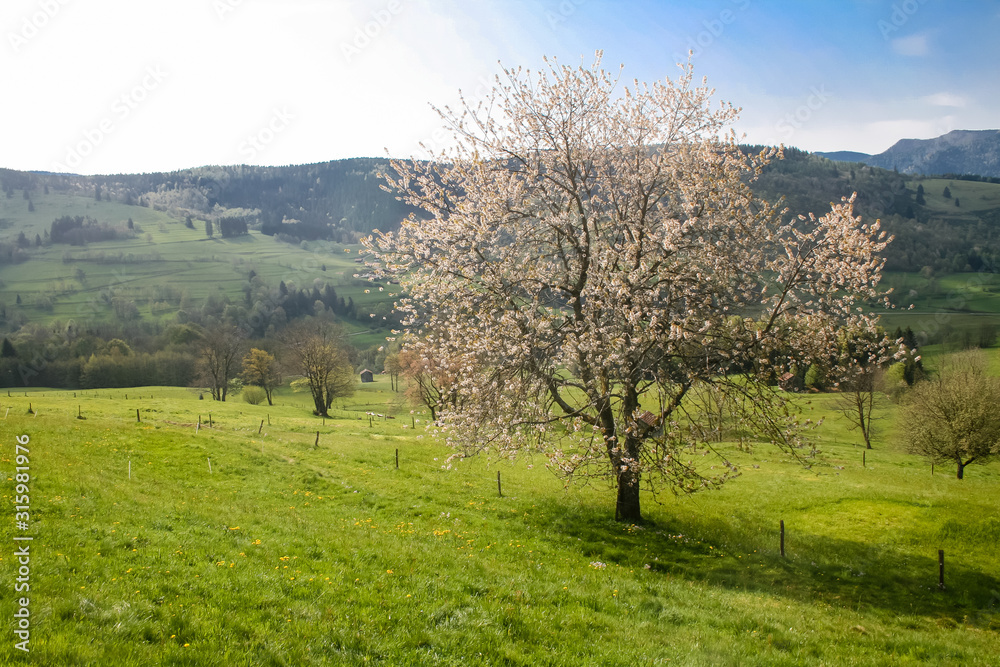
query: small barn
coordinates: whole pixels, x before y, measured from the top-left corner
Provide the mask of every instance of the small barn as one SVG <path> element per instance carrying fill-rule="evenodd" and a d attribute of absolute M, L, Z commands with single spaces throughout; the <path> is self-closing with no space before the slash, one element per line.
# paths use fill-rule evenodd
<path fill-rule="evenodd" d="M 779 377 L 778 380 L 779 385 L 783 390 L 791 392 L 799 392 L 803 390 L 804 386 L 801 378 L 790 372 L 786 372 Z"/>
<path fill-rule="evenodd" d="M 361 371 L 360 378 L 362 383 L 367 383 L 374 382 L 373 371 L 366 369 Z"/>

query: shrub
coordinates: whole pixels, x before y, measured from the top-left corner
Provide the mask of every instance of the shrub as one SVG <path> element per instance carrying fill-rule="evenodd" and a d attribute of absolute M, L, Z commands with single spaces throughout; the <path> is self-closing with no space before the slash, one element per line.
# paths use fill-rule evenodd
<path fill-rule="evenodd" d="M 266 396 L 265 391 L 260 387 L 251 385 L 244 387 L 242 394 L 243 400 L 247 403 L 253 405 L 259 405 L 265 400 Z"/>

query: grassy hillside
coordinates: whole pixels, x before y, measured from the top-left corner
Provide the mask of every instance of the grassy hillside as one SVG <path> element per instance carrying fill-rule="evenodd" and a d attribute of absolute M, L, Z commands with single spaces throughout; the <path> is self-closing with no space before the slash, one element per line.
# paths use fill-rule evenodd
<path fill-rule="evenodd" d="M 927 178 L 919 181 L 924 187 L 926 204 L 928 208 L 937 213 L 951 216 L 976 213 L 1000 208 L 1000 184 L 984 182 L 937 178 Z M 946 186 L 950 192 L 951 197 L 944 197 L 943 193 Z M 955 204 L 955 199 L 959 199 L 959 206 Z"/>
<path fill-rule="evenodd" d="M 355 239 L 379 223 L 398 219 L 404 210 L 391 207 L 392 197 L 379 190 L 376 161 L 360 160 L 282 168 L 207 168 L 164 174 L 85 177 L 31 174 L 0 170 L 6 196 L 0 196 L 0 243 L 14 244 L 22 231 L 28 243 L 25 262 L 0 264 L 0 312 L 7 313 L 6 332 L 24 323 L 103 321 L 120 324 L 123 316 L 114 309 L 115 298 L 136 304 L 130 322 L 163 324 L 177 320 L 178 312 L 201 308 L 208 298 L 251 310 L 257 295 L 248 280 L 252 270 L 273 291 L 281 282 L 310 290 L 315 285 L 332 284 L 339 296 L 357 303 L 357 316 L 348 318 L 354 341 L 363 347 L 384 342 L 390 322 L 383 321 L 395 297 L 392 285 L 374 286 L 353 276 L 364 271 L 356 262 L 359 246 L 324 241 L 280 242 L 258 230 L 264 227 L 286 229 L 289 234 L 324 228 L 334 237 Z M 887 284 L 895 288 L 894 301 L 904 309 L 884 314 L 887 328 L 909 326 L 930 341 L 960 339 L 984 326 L 1000 326 L 1000 306 L 992 273 L 1000 257 L 1000 184 L 966 180 L 913 177 L 853 163 L 835 162 L 789 148 L 784 160 L 773 162 L 756 185 L 761 194 L 772 199 L 785 195 L 791 213 L 824 212 L 831 202 L 857 191 L 857 212 L 869 220 L 878 217 L 896 238 L 887 250 Z M 131 218 L 139 231 L 134 238 L 75 246 L 59 244 L 34 247 L 35 235 L 42 237 L 55 218 L 65 215 L 83 215 L 116 226 Z M 252 224 L 248 237 L 207 239 L 204 218 L 245 214 Z M 926 204 L 916 205 L 917 186 L 923 186 Z M 162 208 L 128 205 L 126 201 L 146 201 Z M 188 214 L 194 216 L 195 230 L 183 226 Z M 327 219 L 342 215 L 346 227 Z M 94 192 L 99 186 L 103 199 L 96 202 Z M 34 212 L 28 212 L 27 190 Z M 947 185 L 953 197 L 942 196 Z"/>
<path fill-rule="evenodd" d="M 764 445 L 753 455 L 731 451 L 746 472 L 720 491 L 687 498 L 644 498 L 648 524 L 634 527 L 611 522 L 613 493 L 603 485 L 565 488 L 536 460 L 489 465 L 480 458 L 445 467 L 449 451 L 428 434 L 382 379 L 346 401 L 326 423 L 308 415 L 305 395 L 280 393 L 275 407 L 201 401 L 192 391 L 159 387 L 79 392 L 40 390 L 0 397 L 8 500 L 13 493 L 14 435 L 30 435 L 30 527 L 24 532 L 3 521 L 3 539 L 31 535 L 31 663 L 41 665 L 261 665 L 672 664 L 695 665 L 992 665 L 1000 651 L 999 464 L 970 469 L 964 481 L 905 454 L 884 438 L 864 455 L 834 409 L 835 396 L 814 396 L 804 410 L 827 419 L 818 432 L 822 453 L 807 469 Z M 26 659 L 13 648 L 14 595 L 1 597 L 9 638 L 0 647 L 0 663 Z M 0 557 L 0 571 L 12 585 L 16 565 L 8 548 Z M 937 590 L 937 549 L 946 551 L 946 590 Z M 778 554 L 778 521 L 786 526 L 786 558 Z M 397 417 L 370 420 L 369 411 Z"/>
<path fill-rule="evenodd" d="M 28 261 L 0 264 L 0 302 L 31 323 L 116 320 L 111 300 L 117 296 L 136 303 L 141 321 L 171 321 L 182 308 L 198 308 L 209 296 L 228 297 L 234 304 L 243 304 L 251 270 L 268 286 L 276 289 L 281 282 L 310 290 L 316 282 L 333 285 L 341 297 L 353 299 L 361 316 L 381 303 L 391 304 L 389 293 L 353 276 L 364 268 L 354 261 L 360 247 L 319 241 L 290 244 L 252 230 L 249 235 L 225 239 L 217 235 L 207 238 L 204 220 L 196 220 L 194 229 L 186 228 L 184 219 L 153 209 L 54 191 L 49 194 L 33 193 L 34 212 L 27 211 L 27 202 L 20 197 L 0 198 L 0 241 L 14 242 L 21 231 L 31 240 L 47 231 L 53 220 L 64 215 L 83 215 L 117 226 L 132 218 L 137 233 L 134 238 L 92 243 L 82 246 L 55 244 L 28 247 Z M 379 330 L 365 339 L 380 340 L 385 336 L 381 318 L 372 325 Z M 370 327 L 366 325 L 352 328 L 362 334 Z"/>

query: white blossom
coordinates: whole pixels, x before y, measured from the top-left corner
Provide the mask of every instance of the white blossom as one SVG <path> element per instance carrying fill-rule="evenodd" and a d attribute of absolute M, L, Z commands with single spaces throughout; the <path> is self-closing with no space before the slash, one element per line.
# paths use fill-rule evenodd
<path fill-rule="evenodd" d="M 793 451 L 802 442 L 801 427 L 783 395 L 769 385 L 789 365 L 827 356 L 838 345 L 838 330 L 873 332 L 876 319 L 860 307 L 879 298 L 880 252 L 888 242 L 877 223 L 864 223 L 853 215 L 853 197 L 834 205 L 829 213 L 787 222 L 782 209 L 755 196 L 750 184 L 780 149 L 744 154 L 728 126 L 738 117 L 731 104 L 711 105 L 712 90 L 696 83 L 689 63 L 675 80 L 624 85 L 600 66 L 600 53 L 592 67 L 570 68 L 549 60 L 543 72 L 506 69 L 489 97 L 440 114 L 454 132 L 456 148 L 437 162 L 394 162 L 387 187 L 425 215 L 411 215 L 397 233 L 377 233 L 365 243 L 375 275 L 400 279 L 403 295 L 396 306 L 407 326 L 424 334 L 406 336 L 408 350 L 447 369 L 449 404 L 442 407 L 437 422 L 460 456 L 488 448 L 504 459 L 525 451 L 544 451 L 551 469 L 567 476 L 601 474 L 617 478 L 619 518 L 639 521 L 639 480 L 683 492 L 719 485 L 737 472 L 727 461 L 717 472 L 682 455 L 699 443 L 685 397 L 696 387 L 713 387 L 726 396 L 733 416 L 746 427 Z"/>

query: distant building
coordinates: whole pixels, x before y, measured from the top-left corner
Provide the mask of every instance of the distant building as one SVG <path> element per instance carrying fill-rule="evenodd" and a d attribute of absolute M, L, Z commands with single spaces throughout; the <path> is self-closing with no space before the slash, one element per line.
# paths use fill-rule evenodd
<path fill-rule="evenodd" d="M 784 391 L 798 392 L 802 391 L 804 387 L 802 379 L 790 372 L 786 372 L 778 378 L 779 385 Z"/>
<path fill-rule="evenodd" d="M 361 383 L 367 383 L 374 382 L 373 371 L 366 369 L 360 372 Z"/>

